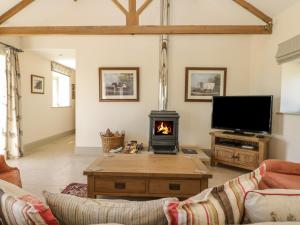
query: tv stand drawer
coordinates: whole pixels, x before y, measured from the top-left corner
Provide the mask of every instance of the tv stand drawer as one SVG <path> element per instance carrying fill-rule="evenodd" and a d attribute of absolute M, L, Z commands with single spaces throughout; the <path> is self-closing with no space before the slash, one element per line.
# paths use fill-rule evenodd
<path fill-rule="evenodd" d="M 227 162 L 233 163 L 234 161 L 234 159 L 235 151 L 229 148 L 223 147 L 216 147 L 215 150 L 215 159 Z"/>
<path fill-rule="evenodd" d="M 216 146 L 215 149 L 215 160 L 218 162 L 223 163 L 227 163 L 230 165 L 237 165 L 243 168 L 255 168 L 259 166 L 258 153 L 259 152 L 246 150 L 241 149 L 241 150 L 235 148 L 223 147 Z"/>
<path fill-rule="evenodd" d="M 255 167 L 257 167 L 259 166 L 258 159 L 258 153 L 253 151 L 252 152 L 250 151 L 240 150 L 236 150 L 235 153 L 235 162 L 240 164 L 243 165 Z"/>

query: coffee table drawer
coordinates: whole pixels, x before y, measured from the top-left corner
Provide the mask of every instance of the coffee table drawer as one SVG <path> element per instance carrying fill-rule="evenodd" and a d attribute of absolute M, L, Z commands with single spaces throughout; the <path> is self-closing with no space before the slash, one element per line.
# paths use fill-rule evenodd
<path fill-rule="evenodd" d="M 191 195 L 200 193 L 201 191 L 201 181 L 197 180 L 176 180 L 154 179 L 150 179 L 149 184 L 149 192 L 153 194 L 169 194 L 167 193 L 174 194 Z"/>
<path fill-rule="evenodd" d="M 115 178 L 95 178 L 95 190 L 96 192 L 109 193 L 145 193 L 146 191 L 146 181 L 143 179 L 135 179 Z"/>

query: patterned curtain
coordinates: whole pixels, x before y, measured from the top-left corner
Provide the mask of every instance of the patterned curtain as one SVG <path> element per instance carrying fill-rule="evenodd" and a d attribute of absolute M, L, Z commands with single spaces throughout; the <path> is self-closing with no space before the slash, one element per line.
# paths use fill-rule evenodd
<path fill-rule="evenodd" d="M 7 116 L 7 102 L 6 73 L 6 64 L 5 49 L 0 44 L 0 153 L 2 156 L 5 152 L 6 144 L 6 128 L 7 122 L 6 124 Z"/>
<path fill-rule="evenodd" d="M 22 134 L 21 125 L 20 120 L 21 122 L 20 107 L 21 94 L 20 79 L 20 72 L 19 65 L 18 54 L 15 49 L 7 48 L 6 51 L 6 68 L 7 90 L 7 116 L 6 139 L 6 148 L 5 150 L 7 158 L 18 158 L 23 155 L 22 146 L 22 139 L 21 141 Z"/>

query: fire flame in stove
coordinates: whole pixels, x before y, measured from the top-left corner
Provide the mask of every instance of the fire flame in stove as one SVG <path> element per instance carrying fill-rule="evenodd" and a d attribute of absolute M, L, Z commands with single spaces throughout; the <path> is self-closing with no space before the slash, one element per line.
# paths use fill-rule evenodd
<path fill-rule="evenodd" d="M 172 128 L 167 126 L 167 125 L 164 124 L 164 122 L 161 122 L 159 126 L 157 128 L 157 132 L 159 133 L 163 133 L 161 134 L 167 135 L 172 133 Z"/>

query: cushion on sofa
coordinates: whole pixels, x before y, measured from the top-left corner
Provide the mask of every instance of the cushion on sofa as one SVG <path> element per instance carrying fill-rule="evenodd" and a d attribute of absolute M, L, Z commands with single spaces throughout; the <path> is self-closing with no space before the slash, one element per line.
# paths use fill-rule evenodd
<path fill-rule="evenodd" d="M 163 206 L 166 201 L 176 201 L 176 198 L 163 199 L 150 201 L 120 201 L 96 199 L 81 198 L 74 196 L 63 194 L 54 194 L 44 191 L 44 195 L 48 204 L 61 225 L 84 225 L 104 223 L 118 223 L 128 225 L 162 225 L 167 223 L 167 221 L 163 210 Z"/>
<path fill-rule="evenodd" d="M 36 197 L 30 194 L 17 186 L 2 180 L 0 180 L 0 224 L 9 225 L 59 225 L 58 221 L 56 220 L 48 206 L 43 203 Z"/>
<path fill-rule="evenodd" d="M 244 211 L 244 197 L 248 191 L 257 189 L 260 180 L 265 171 L 265 167 L 263 163 L 260 168 L 254 171 L 227 182 L 223 185 L 206 190 L 198 195 L 182 202 L 178 201 L 167 201 L 164 208 L 169 224 L 174 225 L 206 225 L 217 224 L 221 225 L 226 224 L 239 224 L 242 222 Z"/>
<path fill-rule="evenodd" d="M 300 190 L 274 189 L 268 189 L 262 190 L 252 191 L 248 192 L 245 198 L 245 202 L 246 216 L 252 223 L 264 222 L 273 221 L 279 222 L 286 221 L 300 221 Z"/>

